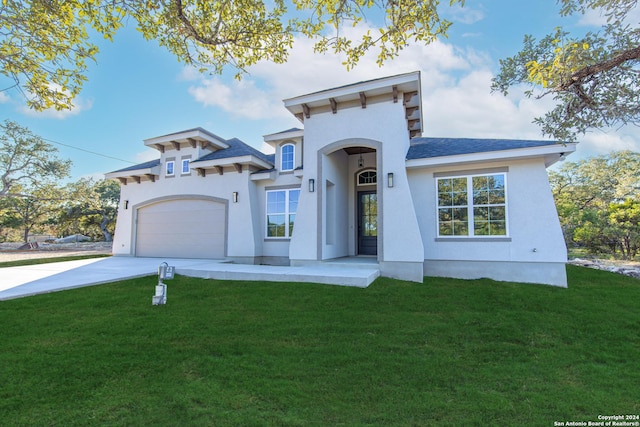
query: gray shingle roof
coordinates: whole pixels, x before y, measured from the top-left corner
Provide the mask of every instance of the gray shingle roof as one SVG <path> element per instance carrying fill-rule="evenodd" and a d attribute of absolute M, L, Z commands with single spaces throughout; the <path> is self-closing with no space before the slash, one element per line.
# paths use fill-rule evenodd
<path fill-rule="evenodd" d="M 495 139 L 453 138 L 421 138 L 413 138 L 406 158 L 406 160 L 468 154 L 486 152 L 528 148 L 555 145 L 557 141 L 525 140 Z"/>
<path fill-rule="evenodd" d="M 292 128 L 278 132 L 269 135 L 275 135 L 288 133 L 292 132 L 301 131 L 302 129 L 295 127 L 293 128 Z"/>
<path fill-rule="evenodd" d="M 112 172 L 113 173 L 131 171 L 151 168 L 159 165 L 160 163 L 160 159 L 157 159 L 143 163 L 135 165 Z"/>
<path fill-rule="evenodd" d="M 213 160 L 236 157 L 250 155 L 252 155 L 266 162 L 273 163 L 269 158 L 269 156 L 250 146 L 236 138 L 233 138 L 225 141 L 229 146 L 229 148 L 217 150 L 193 161 L 190 163 L 196 163 L 202 161 Z"/>

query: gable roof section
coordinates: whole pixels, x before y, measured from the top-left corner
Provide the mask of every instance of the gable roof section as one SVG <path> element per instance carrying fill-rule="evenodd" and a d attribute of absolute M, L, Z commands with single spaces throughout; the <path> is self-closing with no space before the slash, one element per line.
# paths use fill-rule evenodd
<path fill-rule="evenodd" d="M 111 172 L 110 173 L 110 174 L 114 174 L 123 172 L 136 171 L 140 170 L 149 169 L 160 165 L 160 159 L 156 159 L 150 161 L 135 165 L 121 169 Z"/>
<path fill-rule="evenodd" d="M 492 139 L 462 138 L 421 138 L 412 139 L 406 158 L 408 167 L 414 167 L 440 165 L 451 163 L 461 163 L 473 161 L 482 161 L 500 159 L 511 159 L 540 156 L 545 157 L 545 163 L 547 167 L 574 151 L 576 147 L 576 143 L 559 143 L 555 141 L 532 140 Z"/>
<path fill-rule="evenodd" d="M 235 137 L 224 142 L 229 146 L 227 148 L 215 151 L 207 154 L 197 159 L 190 162 L 193 168 L 202 170 L 219 168 L 225 166 L 235 166 L 245 164 L 251 165 L 261 169 L 269 169 L 273 168 L 273 164 L 270 160 L 269 156 L 250 146 Z"/>
<path fill-rule="evenodd" d="M 203 162 L 212 160 L 225 159 L 236 157 L 249 156 L 254 156 L 263 161 L 269 162 L 267 155 L 252 147 L 237 138 L 233 138 L 226 141 L 228 148 L 215 151 L 191 162 L 192 163 Z"/>
<path fill-rule="evenodd" d="M 210 153 L 190 162 L 194 169 L 214 169 L 226 166 L 238 166 L 244 164 L 248 164 L 256 167 L 260 169 L 273 169 L 274 156 L 265 154 L 236 138 L 226 140 L 221 140 L 227 148 L 220 149 Z M 126 183 L 127 178 L 131 178 L 138 182 L 142 180 L 149 180 L 154 181 L 156 177 L 160 175 L 160 159 L 150 161 L 131 166 L 105 174 L 106 179 L 118 179 L 121 183 Z"/>
<path fill-rule="evenodd" d="M 105 174 L 105 179 L 117 179 L 125 186 L 129 177 L 139 184 L 142 181 L 150 181 L 154 182 L 160 173 L 160 159 L 156 159 L 154 160 L 131 166 L 112 172 Z"/>
<path fill-rule="evenodd" d="M 224 139 L 200 127 L 195 128 L 169 134 L 144 140 L 144 145 L 157 149 L 163 153 L 167 149 L 175 149 L 179 150 L 181 145 L 185 144 L 194 148 L 199 144 L 202 148 L 217 149 L 223 149 L 228 147 Z"/>

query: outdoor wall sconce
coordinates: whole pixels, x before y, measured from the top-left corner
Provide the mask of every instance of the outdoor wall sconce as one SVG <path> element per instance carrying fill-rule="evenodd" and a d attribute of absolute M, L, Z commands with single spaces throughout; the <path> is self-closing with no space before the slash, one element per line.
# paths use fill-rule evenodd
<path fill-rule="evenodd" d="M 315 180 L 313 179 L 309 179 L 309 192 L 313 193 L 315 190 Z"/>
<path fill-rule="evenodd" d="M 233 191 L 232 196 L 233 203 L 237 203 L 238 201 L 238 192 L 234 192 Z"/>
<path fill-rule="evenodd" d="M 394 174 L 392 173 L 388 173 L 387 177 L 388 179 L 388 186 L 389 188 L 393 188 L 394 186 Z"/>
<path fill-rule="evenodd" d="M 126 210 L 128 209 L 129 201 L 130 200 L 125 200 L 124 203 L 124 209 Z"/>

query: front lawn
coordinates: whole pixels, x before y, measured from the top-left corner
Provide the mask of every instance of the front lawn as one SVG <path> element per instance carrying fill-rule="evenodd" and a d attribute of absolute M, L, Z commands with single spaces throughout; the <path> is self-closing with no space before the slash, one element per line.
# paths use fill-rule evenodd
<path fill-rule="evenodd" d="M 640 414 L 640 281 L 605 272 L 569 266 L 569 289 L 506 283 L 429 278 L 422 285 L 380 278 L 366 290 L 324 285 L 213 281 L 181 277 L 168 281 L 168 305 L 151 306 L 155 277 L 0 302 L 0 425 L 143 426 L 337 426 L 515 425 L 553 426 L 555 421 L 597 421 L 598 415 Z"/>

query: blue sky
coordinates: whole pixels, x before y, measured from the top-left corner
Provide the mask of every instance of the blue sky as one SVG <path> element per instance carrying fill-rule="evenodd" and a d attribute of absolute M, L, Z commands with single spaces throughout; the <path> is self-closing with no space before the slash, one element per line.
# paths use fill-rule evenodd
<path fill-rule="evenodd" d="M 64 113 L 49 111 L 38 113 L 26 110 L 24 98 L 15 90 L 0 92 L 0 118 L 14 120 L 42 137 L 65 145 L 58 145 L 61 157 L 73 160 L 72 179 L 87 176 L 101 177 L 104 173 L 158 157 L 158 153 L 145 147 L 142 141 L 149 138 L 200 126 L 224 138 L 237 137 L 259 149 L 263 149 L 262 136 L 301 124 L 283 108 L 282 99 L 359 81 L 418 70 L 422 70 L 424 136 L 541 139 L 539 128 L 530 122 L 551 106 L 550 99 L 532 100 L 515 91 L 507 97 L 490 93 L 490 81 L 498 69 L 498 60 L 518 52 L 525 34 L 542 37 L 559 25 L 578 33 L 595 29 L 601 18 L 595 14 L 583 17 L 559 18 L 555 0 L 539 0 L 532 2 L 505 0 L 467 0 L 465 8 L 447 10 L 446 15 L 454 22 L 448 38 L 428 46 L 412 45 L 398 58 L 379 69 L 373 56 L 365 57 L 358 67 L 348 73 L 335 55 L 313 55 L 310 41 L 298 39 L 287 65 L 258 64 L 239 82 L 233 79 L 233 69 L 221 76 L 198 73 L 186 67 L 153 41 L 147 42 L 131 27 L 120 31 L 113 42 L 101 41 L 97 63 L 90 66 L 87 82 L 72 111 Z M 582 138 L 578 151 L 571 160 L 621 149 L 640 150 L 640 131 L 633 126 L 604 132 L 594 131 Z M 92 154 L 66 145 L 101 154 Z"/>

